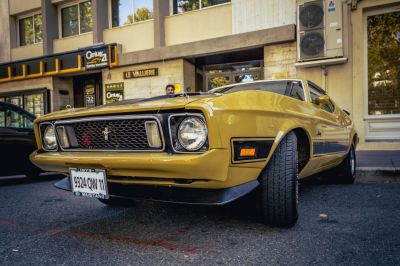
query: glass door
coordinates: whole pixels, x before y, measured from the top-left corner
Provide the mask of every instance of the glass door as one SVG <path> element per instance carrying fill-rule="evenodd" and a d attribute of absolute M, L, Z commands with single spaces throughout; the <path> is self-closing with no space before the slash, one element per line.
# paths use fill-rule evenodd
<path fill-rule="evenodd" d="M 215 88 L 231 84 L 238 83 L 252 82 L 253 81 L 260 80 L 263 78 L 262 65 L 262 61 L 258 60 L 253 61 L 234 63 L 228 64 L 214 65 L 206 66 L 204 69 L 206 80 L 207 91 Z"/>
<path fill-rule="evenodd" d="M 399 6 L 396 7 L 389 7 L 375 10 L 371 10 L 365 13 L 365 41 L 364 45 L 366 62 L 365 75 L 365 102 L 364 109 L 366 129 L 365 139 L 368 141 L 400 141 L 400 39 L 400 15 Z"/>
<path fill-rule="evenodd" d="M 380 116 L 400 114 L 400 11 L 368 16 L 367 20 L 368 78 L 368 115 L 373 116 Z"/>

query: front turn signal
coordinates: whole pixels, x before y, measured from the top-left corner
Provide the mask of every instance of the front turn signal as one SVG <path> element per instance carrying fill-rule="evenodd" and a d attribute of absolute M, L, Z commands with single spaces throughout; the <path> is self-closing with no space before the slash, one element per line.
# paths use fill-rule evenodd
<path fill-rule="evenodd" d="M 240 151 L 240 156 L 243 157 L 254 157 L 256 152 L 256 149 L 254 148 L 242 148 Z"/>

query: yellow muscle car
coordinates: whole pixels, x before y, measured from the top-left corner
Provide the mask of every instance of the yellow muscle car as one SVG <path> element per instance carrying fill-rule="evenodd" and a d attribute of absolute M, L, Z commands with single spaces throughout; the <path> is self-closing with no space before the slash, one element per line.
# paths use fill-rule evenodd
<path fill-rule="evenodd" d="M 310 81 L 297 79 L 268 80 L 224 86 L 205 93 L 186 93 L 169 96 L 160 96 L 148 99 L 126 100 L 89 109 L 69 109 L 43 116 L 34 121 L 34 126 L 38 148 L 30 157 L 33 163 L 44 170 L 65 173 L 69 176 L 57 183 L 56 187 L 70 191 L 77 195 L 97 198 L 105 204 L 113 205 L 122 203 L 121 199 L 137 199 L 196 204 L 226 204 L 259 187 L 262 215 L 266 224 L 281 226 L 291 226 L 297 221 L 298 189 L 298 180 L 334 167 L 335 171 L 331 177 L 343 183 L 353 183 L 355 175 L 355 148 L 358 138 L 348 113 L 339 108 L 319 87 Z"/>

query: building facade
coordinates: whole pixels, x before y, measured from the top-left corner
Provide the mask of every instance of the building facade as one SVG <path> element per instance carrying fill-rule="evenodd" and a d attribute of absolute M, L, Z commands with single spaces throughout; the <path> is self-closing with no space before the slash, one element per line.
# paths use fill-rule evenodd
<path fill-rule="evenodd" d="M 400 147 L 400 1 L 389 0 L 167 0 L 7 0 L 0 3 L 0 100 L 14 103 L 39 116 L 45 113 L 62 109 L 69 105 L 76 107 L 90 107 L 122 99 L 143 98 L 164 94 L 166 84 L 175 84 L 176 91 L 207 91 L 217 86 L 268 78 L 307 78 L 321 86 L 339 105 L 350 112 L 358 131 L 361 143 L 377 143 L 381 149 L 382 142 L 390 142 L 389 147 Z"/>

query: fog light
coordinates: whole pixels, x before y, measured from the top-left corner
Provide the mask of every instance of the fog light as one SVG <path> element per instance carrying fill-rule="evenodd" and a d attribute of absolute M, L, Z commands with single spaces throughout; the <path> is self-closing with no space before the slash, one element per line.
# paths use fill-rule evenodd
<path fill-rule="evenodd" d="M 69 140 L 68 137 L 66 128 L 63 126 L 58 126 L 56 130 L 57 130 L 58 136 L 59 137 L 60 145 L 63 148 L 69 148 L 70 146 Z"/>
<path fill-rule="evenodd" d="M 148 143 L 151 148 L 161 148 L 162 146 L 162 142 L 158 126 L 156 122 L 152 121 L 149 121 L 145 123 L 145 126 Z"/>

